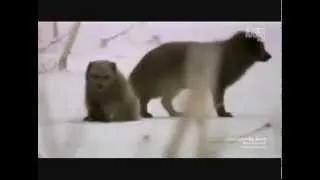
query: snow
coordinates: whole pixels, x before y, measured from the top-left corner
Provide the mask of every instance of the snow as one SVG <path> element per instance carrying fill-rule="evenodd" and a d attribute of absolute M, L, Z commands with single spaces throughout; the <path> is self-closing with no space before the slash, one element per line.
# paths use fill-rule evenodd
<path fill-rule="evenodd" d="M 265 31 L 264 37 L 266 42 L 266 47 L 274 57 L 267 63 L 259 63 L 252 67 L 244 77 L 226 92 L 226 108 L 234 114 L 235 118 L 217 118 L 212 106 L 210 98 L 207 99 L 210 105 L 208 110 L 211 114 L 208 127 L 208 134 L 209 144 L 219 151 L 218 157 L 259 157 L 263 158 L 274 157 L 281 157 L 281 123 L 282 119 L 281 98 L 281 23 L 246 23 L 172 22 L 159 22 L 155 23 L 145 22 L 135 26 L 129 33 L 112 42 L 104 49 L 99 48 L 99 39 L 103 37 L 109 37 L 130 26 L 135 22 L 108 23 L 88 22 L 82 24 L 74 47 L 68 61 L 68 72 L 57 72 L 39 75 L 38 85 L 39 90 L 38 119 L 39 128 L 38 149 L 42 157 L 131 157 L 136 158 L 161 157 L 165 147 L 169 140 L 177 119 L 169 118 L 162 106 L 159 99 L 152 100 L 149 104 L 149 111 L 156 117 L 152 119 L 142 119 L 136 122 L 114 123 L 85 123 L 81 120 L 86 114 L 84 103 L 84 72 L 87 64 L 93 59 L 108 59 L 116 62 L 121 72 L 128 76 L 134 66 L 147 51 L 158 45 L 147 43 L 153 35 L 158 35 L 162 42 L 174 40 L 188 40 L 205 41 L 226 38 L 237 30 L 258 27 L 263 27 Z M 261 137 L 266 139 L 267 144 L 260 148 L 244 148 L 242 142 L 218 144 L 211 142 L 217 137 L 231 137 L 245 134 L 259 127 L 268 122 L 272 123 L 272 127 L 250 135 L 254 138 Z M 196 145 L 196 125 L 191 125 L 178 157 L 194 157 L 194 152 Z M 61 48 L 58 46 L 48 54 L 39 55 L 39 61 L 58 58 Z M 71 23 L 67 22 L 59 22 L 59 29 L 61 34 L 65 34 L 69 30 Z M 185 94 L 189 91 L 185 90 L 175 99 L 174 106 L 179 110 Z M 41 29 L 41 33 L 46 35 L 45 27 Z M 149 136 L 149 140 L 142 140 L 145 135 Z"/>
<path fill-rule="evenodd" d="M 56 144 L 63 153 L 56 151 L 52 152 L 46 148 L 45 140 L 43 136 L 39 136 L 39 145 L 43 156 L 56 157 L 94 158 L 161 158 L 161 157 L 175 127 L 176 118 L 162 118 L 160 119 L 144 119 L 136 122 L 116 123 L 80 123 L 75 121 L 66 123 L 55 123 L 52 125 L 42 125 L 40 132 L 44 135 L 53 127 L 55 130 L 55 136 Z M 253 117 L 246 118 L 210 120 L 208 124 L 208 143 L 218 149 L 219 157 L 231 158 L 248 157 L 258 157 L 262 158 L 279 157 L 279 152 L 276 152 L 279 147 L 279 143 L 277 142 L 271 130 L 265 130 L 250 136 L 253 138 L 266 138 L 266 145 L 262 145 L 261 148 L 256 148 L 244 147 L 245 144 L 240 141 L 235 143 L 221 144 L 213 144 L 213 141 L 219 137 L 225 137 L 241 135 L 253 130 L 261 126 L 266 122 L 269 122 L 270 118 Z M 197 130 L 195 125 L 191 124 L 182 146 L 179 157 L 186 158 L 194 157 L 196 144 Z M 143 137 L 147 135 L 150 140 L 144 140 Z"/>

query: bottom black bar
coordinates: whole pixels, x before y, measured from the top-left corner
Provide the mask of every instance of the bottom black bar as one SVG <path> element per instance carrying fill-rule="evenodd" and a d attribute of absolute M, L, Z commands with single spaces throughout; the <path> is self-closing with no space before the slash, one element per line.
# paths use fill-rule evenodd
<path fill-rule="evenodd" d="M 149 179 L 152 178 L 169 178 L 180 179 L 186 177 L 192 177 L 189 175 L 193 174 L 192 178 L 221 179 L 253 179 L 257 180 L 266 179 L 270 180 L 281 179 L 281 158 L 269 159 L 264 159 L 38 159 L 38 170 L 39 180 L 58 179 L 60 180 L 65 179 L 88 179 L 104 178 L 102 179 L 117 178 L 116 179 L 127 176 L 130 178 L 140 178 L 144 176 Z"/>

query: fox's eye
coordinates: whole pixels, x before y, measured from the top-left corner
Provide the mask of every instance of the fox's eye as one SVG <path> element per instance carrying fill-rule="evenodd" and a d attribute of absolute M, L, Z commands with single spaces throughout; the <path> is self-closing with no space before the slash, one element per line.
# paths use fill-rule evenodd
<path fill-rule="evenodd" d="M 96 75 L 91 75 L 90 77 L 93 79 L 97 79 L 99 77 Z"/>

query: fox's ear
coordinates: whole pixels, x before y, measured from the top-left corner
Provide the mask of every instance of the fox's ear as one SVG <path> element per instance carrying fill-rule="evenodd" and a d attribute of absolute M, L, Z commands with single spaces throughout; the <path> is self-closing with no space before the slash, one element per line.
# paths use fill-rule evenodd
<path fill-rule="evenodd" d="M 115 62 L 111 62 L 110 65 L 111 69 L 115 72 L 117 71 L 117 66 Z"/>
<path fill-rule="evenodd" d="M 95 62 L 89 62 L 88 66 L 87 64 L 86 75 L 86 79 L 88 79 L 89 75 L 89 73 L 94 63 Z"/>
<path fill-rule="evenodd" d="M 234 37 L 241 38 L 245 38 L 247 36 L 248 32 L 241 30 L 237 31 L 234 35 Z"/>

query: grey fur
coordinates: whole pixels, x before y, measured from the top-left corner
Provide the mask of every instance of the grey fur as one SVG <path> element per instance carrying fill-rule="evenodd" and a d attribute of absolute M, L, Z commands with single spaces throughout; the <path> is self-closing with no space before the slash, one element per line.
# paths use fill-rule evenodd
<path fill-rule="evenodd" d="M 89 63 L 86 72 L 86 103 L 88 112 L 88 116 L 83 120 L 90 121 L 111 122 L 128 121 L 132 121 L 140 119 L 139 102 L 137 98 L 134 93 L 130 84 L 125 78 L 122 73 L 118 69 L 116 63 L 112 62 L 108 60 L 97 60 Z"/>
<path fill-rule="evenodd" d="M 243 31 L 238 31 L 231 37 L 225 40 L 208 42 L 204 43 L 200 42 L 171 42 L 163 44 L 147 53 L 141 60 L 133 70 L 129 77 L 136 95 L 139 97 L 141 106 L 141 115 L 144 117 L 153 117 L 147 110 L 147 105 L 150 100 L 154 98 L 161 97 L 161 103 L 168 113 L 172 116 L 177 116 L 182 114 L 175 111 L 172 104 L 174 98 L 182 89 L 187 88 L 187 78 L 193 77 L 186 70 L 186 61 L 189 50 L 194 47 L 206 49 L 203 52 L 209 52 L 211 47 L 222 50 L 217 55 L 219 63 L 219 68 L 215 69 L 217 76 L 216 82 L 210 88 L 213 95 L 213 102 L 218 116 L 223 117 L 232 117 L 231 113 L 226 111 L 224 103 L 224 96 L 226 89 L 239 80 L 254 63 L 259 61 L 262 62 L 268 61 L 271 57 L 270 53 L 265 50 L 264 44 L 259 37 L 254 34 Z M 200 67 L 210 67 L 211 63 L 203 64 L 199 59 L 199 67 L 196 71 L 200 72 L 204 70 Z M 194 58 L 194 62 L 198 60 Z"/>

